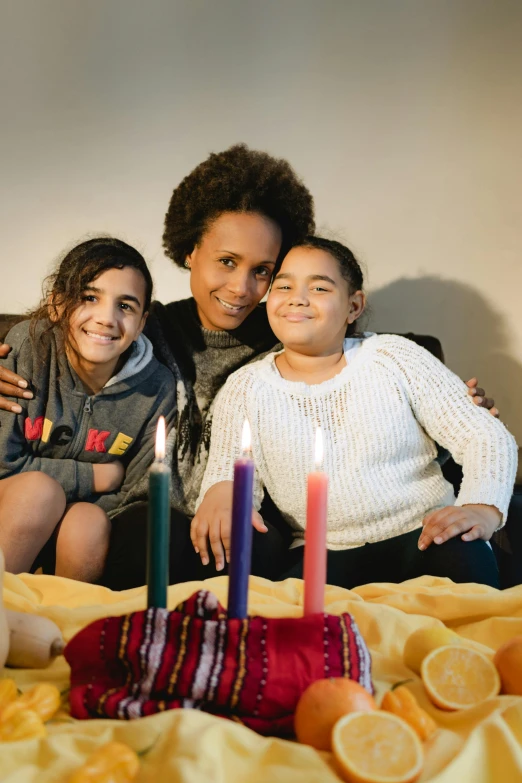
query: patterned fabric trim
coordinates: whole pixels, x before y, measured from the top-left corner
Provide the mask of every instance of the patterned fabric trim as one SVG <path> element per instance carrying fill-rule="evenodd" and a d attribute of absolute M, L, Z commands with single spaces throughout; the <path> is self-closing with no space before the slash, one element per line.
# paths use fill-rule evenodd
<path fill-rule="evenodd" d="M 339 616 L 325 614 L 299 618 L 267 618 L 256 616 L 241 620 L 227 618 L 225 610 L 211 593 L 201 590 L 172 611 L 153 609 L 98 621 L 78 633 L 66 647 L 65 655 L 71 667 L 71 714 L 77 718 L 105 718 L 134 719 L 168 709 L 184 707 L 199 709 L 238 721 L 264 734 L 292 735 L 294 711 L 300 695 L 313 681 L 326 677 L 346 677 L 356 680 L 373 694 L 370 654 L 352 616 L 346 613 Z"/>

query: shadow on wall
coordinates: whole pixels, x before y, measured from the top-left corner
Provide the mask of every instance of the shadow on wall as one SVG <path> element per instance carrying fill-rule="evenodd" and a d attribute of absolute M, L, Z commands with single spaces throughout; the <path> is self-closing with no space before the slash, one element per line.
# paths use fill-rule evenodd
<path fill-rule="evenodd" d="M 522 386 L 522 366 L 513 356 L 512 347 L 514 342 L 504 318 L 478 291 L 466 284 L 437 277 L 402 278 L 369 294 L 370 313 L 367 328 L 379 332 L 413 332 L 436 336 L 441 341 L 447 365 L 464 380 L 476 376 L 490 397 L 494 397 L 502 419 L 517 438 L 518 444 L 522 443 L 522 407 L 520 403 L 520 390 Z"/>

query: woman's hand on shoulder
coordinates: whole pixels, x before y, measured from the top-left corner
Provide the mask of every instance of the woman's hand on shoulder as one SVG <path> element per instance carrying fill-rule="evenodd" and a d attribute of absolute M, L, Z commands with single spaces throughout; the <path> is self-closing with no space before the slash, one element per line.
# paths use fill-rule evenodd
<path fill-rule="evenodd" d="M 223 481 L 212 486 L 206 493 L 191 523 L 190 535 L 195 550 L 200 556 L 203 566 L 210 562 L 208 549 L 209 543 L 215 559 L 216 570 L 220 571 L 230 559 L 232 516 L 232 503 L 233 483 L 229 481 Z M 259 532 L 266 532 L 267 528 L 258 512 L 253 509 L 252 514 L 252 524 Z"/>
<path fill-rule="evenodd" d="M 478 380 L 474 377 L 466 382 L 468 389 L 468 393 L 472 398 L 474 403 L 480 407 L 483 407 L 489 410 L 490 414 L 498 418 L 499 416 L 499 412 L 494 403 L 494 398 L 486 398 L 484 389 L 478 387 Z"/>
<path fill-rule="evenodd" d="M 424 550 L 433 543 L 439 545 L 450 539 L 459 535 L 465 541 L 471 541 L 478 539 L 489 540 L 501 522 L 501 512 L 494 506 L 479 504 L 469 504 L 461 506 L 448 506 L 430 513 L 423 519 L 423 529 L 418 542 L 419 549 Z"/>
<path fill-rule="evenodd" d="M 0 366 L 0 395 L 14 397 L 22 397 L 28 399 L 33 397 L 33 393 L 27 390 L 27 381 L 6 368 Z M 0 396 L 0 409 L 19 414 L 22 410 L 21 406 L 11 400 L 6 399 L 2 396 Z M 11 350 L 10 346 L 0 342 L 0 358 L 6 358 Z"/>

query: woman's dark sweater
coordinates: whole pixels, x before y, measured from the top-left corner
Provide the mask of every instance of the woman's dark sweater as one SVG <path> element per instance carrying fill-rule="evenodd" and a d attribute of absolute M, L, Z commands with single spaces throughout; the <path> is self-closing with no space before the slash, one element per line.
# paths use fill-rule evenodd
<path fill-rule="evenodd" d="M 240 327 L 232 331 L 213 331 L 202 327 L 197 312 L 195 300 L 191 298 L 164 305 L 154 301 L 147 323 L 146 333 L 153 344 L 155 356 L 174 374 L 176 382 L 176 419 L 168 440 L 168 457 L 172 462 L 172 507 L 192 517 L 207 461 L 210 441 L 212 404 L 217 393 L 231 373 L 250 361 L 257 360 L 276 347 L 277 341 L 269 326 L 264 305 L 259 305 Z M 129 500 L 142 500 L 147 498 L 147 477 L 143 476 L 136 484 Z"/>

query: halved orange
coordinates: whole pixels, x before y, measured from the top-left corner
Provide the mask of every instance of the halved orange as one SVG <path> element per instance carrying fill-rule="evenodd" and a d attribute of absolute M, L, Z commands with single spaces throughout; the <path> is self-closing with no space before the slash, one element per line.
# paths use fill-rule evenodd
<path fill-rule="evenodd" d="M 377 705 L 372 695 L 361 685 L 356 681 L 345 678 L 329 678 L 314 681 L 302 694 L 297 704 L 294 717 L 294 729 L 299 742 L 310 745 L 319 750 L 331 750 L 331 736 L 333 728 L 338 719 L 349 712 L 373 710 L 377 710 Z"/>
<path fill-rule="evenodd" d="M 428 695 L 435 705 L 446 710 L 458 710 L 472 707 L 498 694 L 501 686 L 499 674 L 493 662 L 483 654 L 475 650 L 459 645 L 449 645 L 433 650 L 421 663 L 421 676 Z"/>
<path fill-rule="evenodd" d="M 349 713 L 341 718 L 335 725 L 332 735 L 332 745 L 335 757 L 348 783 L 413 783 L 420 775 L 423 765 L 423 751 L 421 741 L 411 727 L 401 718 L 391 713 L 379 711 Z"/>
<path fill-rule="evenodd" d="M 503 693 L 522 696 L 522 636 L 519 635 L 510 639 L 501 646 L 497 651 L 494 657 L 494 663 L 500 675 L 502 684 L 502 689 Z"/>

